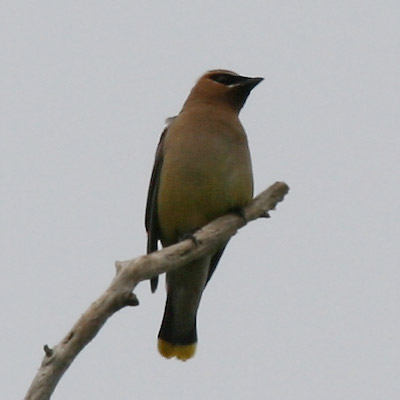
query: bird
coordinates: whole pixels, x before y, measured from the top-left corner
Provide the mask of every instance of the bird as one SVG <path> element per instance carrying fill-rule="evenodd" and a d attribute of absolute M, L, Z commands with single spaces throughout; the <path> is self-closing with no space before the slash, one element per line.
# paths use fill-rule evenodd
<path fill-rule="evenodd" d="M 157 148 L 147 196 L 145 223 L 147 234 L 147 254 L 157 251 L 159 242 L 165 247 L 192 236 L 194 232 L 213 220 L 231 212 L 240 212 L 253 198 L 253 181 L 251 161 L 246 133 L 239 119 L 239 113 L 253 88 L 261 82 L 264 78 L 243 76 L 228 70 L 216 69 L 207 72 L 199 79 L 191 91 L 178 115 L 167 120 L 168 123 L 161 135 Z M 166 286 L 167 296 L 164 313 L 158 336 L 158 350 L 162 356 L 186 361 L 195 355 L 197 340 L 196 317 L 203 291 L 214 272 L 228 242 L 225 242 L 215 253 L 204 256 L 166 274 Z M 158 276 L 151 278 L 151 289 L 153 293 L 157 289 Z"/>

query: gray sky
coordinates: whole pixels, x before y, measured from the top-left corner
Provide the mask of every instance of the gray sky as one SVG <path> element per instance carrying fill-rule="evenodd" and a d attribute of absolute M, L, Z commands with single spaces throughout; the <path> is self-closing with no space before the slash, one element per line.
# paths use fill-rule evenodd
<path fill-rule="evenodd" d="M 124 309 L 112 318 L 71 367 L 54 393 L 55 400 L 86 399 L 238 399 L 262 397 L 269 399 L 397 399 L 400 391 L 400 318 L 399 181 L 400 3 L 396 1 L 207 1 L 123 1 L 49 2 L 3 1 L 1 15 L 1 176 L 2 276 L 0 287 L 2 329 L 0 372 L 3 398 L 22 399 L 40 363 L 43 344 L 55 345 L 114 276 L 113 261 L 136 257 L 145 251 L 144 208 L 155 148 L 166 118 L 177 113 L 196 79 L 209 68 L 227 68 L 248 76 L 265 76 L 265 81 L 254 90 L 240 116 L 249 136 L 257 194 L 276 180 L 284 180 L 292 187 L 289 195 L 269 220 L 256 221 L 242 230 L 232 241 L 204 295 L 199 314 L 199 347 L 195 358 L 185 363 L 161 358 L 156 349 L 156 338 L 163 312 L 165 294 L 163 284 L 154 296 L 145 282 L 136 289 L 141 307 Z"/>

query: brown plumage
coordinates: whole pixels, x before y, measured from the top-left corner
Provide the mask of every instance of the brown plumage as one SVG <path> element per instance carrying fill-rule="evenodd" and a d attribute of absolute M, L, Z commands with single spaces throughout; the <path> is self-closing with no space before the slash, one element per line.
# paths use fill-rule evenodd
<path fill-rule="evenodd" d="M 146 228 L 148 235 L 147 252 L 156 251 L 158 240 L 165 247 L 177 242 L 216 218 L 245 206 L 250 202 L 253 192 L 253 183 L 250 157 L 245 132 L 239 120 L 238 115 L 250 92 L 262 79 L 244 77 L 227 70 L 212 70 L 202 76 L 192 90 L 178 116 L 172 119 L 161 136 L 157 151 L 148 194 L 146 213 Z M 197 341 L 196 324 L 196 316 L 201 296 L 206 284 L 213 273 L 226 245 L 226 243 L 214 254 L 204 257 L 167 274 L 167 299 L 164 316 L 158 337 L 158 347 L 161 354 L 168 358 L 175 357 L 184 360 L 191 358 L 194 354 Z M 156 289 L 158 277 L 151 279 L 152 292 Z"/>

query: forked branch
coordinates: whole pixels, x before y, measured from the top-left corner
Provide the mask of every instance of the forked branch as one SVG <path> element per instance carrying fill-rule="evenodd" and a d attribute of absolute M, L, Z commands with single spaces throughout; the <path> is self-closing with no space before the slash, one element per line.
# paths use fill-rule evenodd
<path fill-rule="evenodd" d="M 119 261 L 115 263 L 117 274 L 106 291 L 95 301 L 91 305 L 79 319 L 61 342 L 52 348 L 46 345 L 44 347 L 45 355 L 38 371 L 24 400 L 44 400 L 49 399 L 61 377 L 82 349 L 94 338 L 108 318 L 120 309 L 126 306 L 135 306 L 139 304 L 133 291 L 137 284 L 154 276 L 180 267 L 195 259 L 212 252 L 225 242 L 247 223 L 261 217 L 269 217 L 268 212 L 274 209 L 277 203 L 281 201 L 288 192 L 289 188 L 285 183 L 277 182 L 260 194 L 243 211 L 243 217 L 236 214 L 231 214 L 218 218 L 195 233 L 196 244 L 193 240 L 185 240 L 177 244 L 148 255 L 125 261 Z"/>

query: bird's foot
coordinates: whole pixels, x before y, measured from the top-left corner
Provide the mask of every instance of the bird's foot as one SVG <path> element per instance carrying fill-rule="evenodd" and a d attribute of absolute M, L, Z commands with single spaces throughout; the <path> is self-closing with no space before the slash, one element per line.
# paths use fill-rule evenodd
<path fill-rule="evenodd" d="M 259 216 L 262 218 L 270 218 L 270 216 L 268 212 L 266 211 L 265 211 Z"/>
<path fill-rule="evenodd" d="M 179 236 L 179 241 L 183 241 L 188 239 L 192 241 L 195 246 L 198 246 L 199 242 L 198 241 L 194 235 L 194 232 L 187 232 L 189 233 L 185 233 Z"/>
<path fill-rule="evenodd" d="M 244 208 L 240 207 L 236 207 L 231 210 L 232 213 L 235 214 L 243 219 L 244 223 L 247 224 L 248 220 L 246 216 L 246 214 Z"/>

